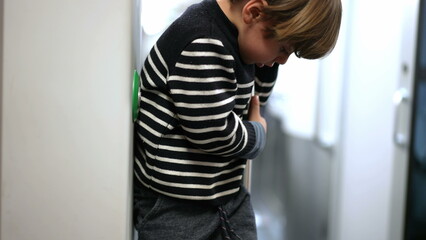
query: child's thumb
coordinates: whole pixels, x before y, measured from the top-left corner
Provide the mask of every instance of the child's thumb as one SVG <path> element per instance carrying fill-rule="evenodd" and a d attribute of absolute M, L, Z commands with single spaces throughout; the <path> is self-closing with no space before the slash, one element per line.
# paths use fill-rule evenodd
<path fill-rule="evenodd" d="M 251 112 L 256 112 L 260 111 L 260 103 L 259 96 L 256 95 L 251 98 L 250 107 Z"/>

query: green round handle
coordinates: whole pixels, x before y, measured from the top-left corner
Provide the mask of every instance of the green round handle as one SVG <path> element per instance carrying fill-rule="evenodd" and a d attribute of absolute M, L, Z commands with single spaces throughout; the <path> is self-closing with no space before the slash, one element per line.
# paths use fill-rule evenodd
<path fill-rule="evenodd" d="M 133 92 L 132 107 L 133 121 L 136 121 L 138 113 L 139 105 L 139 97 L 140 79 L 138 74 L 136 70 L 134 70 L 133 81 Z"/>

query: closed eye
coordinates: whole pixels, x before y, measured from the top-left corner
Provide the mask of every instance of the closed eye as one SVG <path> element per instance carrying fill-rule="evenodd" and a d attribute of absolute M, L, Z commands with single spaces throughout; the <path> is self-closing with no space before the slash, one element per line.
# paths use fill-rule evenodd
<path fill-rule="evenodd" d="M 289 56 L 290 55 L 294 52 L 294 49 L 290 44 L 286 43 L 284 44 L 280 47 L 280 52 L 285 54 Z"/>
<path fill-rule="evenodd" d="M 280 52 L 282 53 L 289 54 L 288 50 L 283 46 L 280 48 Z"/>

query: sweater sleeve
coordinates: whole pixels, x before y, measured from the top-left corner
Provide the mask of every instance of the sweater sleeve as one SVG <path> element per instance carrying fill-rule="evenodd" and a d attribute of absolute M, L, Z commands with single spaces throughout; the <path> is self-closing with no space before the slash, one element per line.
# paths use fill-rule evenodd
<path fill-rule="evenodd" d="M 173 71 L 171 71 L 167 81 L 171 96 L 175 105 L 175 109 L 181 127 L 188 141 L 192 143 L 195 147 L 201 150 L 215 155 L 239 157 L 243 156 L 251 151 L 256 145 L 256 135 L 254 127 L 250 122 L 241 120 L 240 118 L 233 110 L 236 103 L 237 85 L 234 69 L 234 57 L 228 53 L 221 41 L 208 38 L 195 40 L 184 49 L 178 59 Z"/>
<path fill-rule="evenodd" d="M 248 153 L 246 155 L 242 156 L 242 158 L 251 159 L 255 159 L 263 150 L 265 146 L 266 140 L 266 134 L 265 130 L 261 124 L 262 123 L 256 122 L 251 122 L 253 125 L 257 136 L 256 141 L 255 147 Z"/>
<path fill-rule="evenodd" d="M 266 103 L 266 102 L 271 94 L 277 77 L 279 64 L 274 64 L 274 66 L 270 67 L 265 66 L 260 68 L 256 66 L 255 73 L 256 77 L 255 82 L 255 92 L 257 96 L 258 94 L 260 101 L 260 103 L 263 107 Z"/>

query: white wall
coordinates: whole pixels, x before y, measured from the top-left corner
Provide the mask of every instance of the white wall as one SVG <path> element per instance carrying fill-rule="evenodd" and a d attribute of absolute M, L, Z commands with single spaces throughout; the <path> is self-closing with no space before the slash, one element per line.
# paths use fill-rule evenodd
<path fill-rule="evenodd" d="M 132 60 L 131 47 L 132 1 L 114 0 L 103 1 L 99 0 L 3 0 L 4 4 L 1 91 L 1 240 L 57 240 L 130 239 L 131 123 L 131 94 Z"/>
<path fill-rule="evenodd" d="M 333 211 L 331 215 L 331 240 L 388 240 L 389 220 L 391 213 L 392 176 L 393 166 L 393 152 L 394 146 L 392 137 L 395 109 L 392 99 L 393 95 L 399 84 L 402 66 L 401 57 L 402 51 L 410 50 L 415 46 L 402 46 L 403 32 L 403 18 L 405 1 L 367 0 L 363 1 L 353 0 L 346 7 L 344 13 L 348 19 L 348 31 L 344 66 L 345 76 L 341 141 L 339 145 L 335 165 Z"/>
<path fill-rule="evenodd" d="M 279 68 L 278 78 L 268 104 L 269 109 L 273 115 L 281 120 L 282 126 L 282 131 L 293 136 L 309 140 L 314 139 L 316 132 L 316 103 L 317 99 L 320 61 L 303 59 L 298 58 L 293 54 L 289 58 L 287 63 Z"/>

